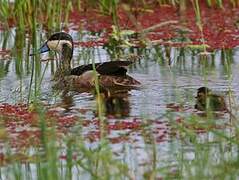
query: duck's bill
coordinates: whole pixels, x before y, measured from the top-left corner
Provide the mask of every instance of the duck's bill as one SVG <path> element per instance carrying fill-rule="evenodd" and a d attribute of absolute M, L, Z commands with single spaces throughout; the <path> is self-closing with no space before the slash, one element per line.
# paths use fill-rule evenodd
<path fill-rule="evenodd" d="M 40 49 L 36 52 L 30 53 L 30 56 L 35 56 L 33 55 L 39 54 L 50 51 L 50 49 L 47 44 L 48 43 L 44 43 Z"/>

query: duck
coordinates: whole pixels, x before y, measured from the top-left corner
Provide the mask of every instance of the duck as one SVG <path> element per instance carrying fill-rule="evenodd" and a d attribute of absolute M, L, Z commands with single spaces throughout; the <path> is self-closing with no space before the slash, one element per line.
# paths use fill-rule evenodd
<path fill-rule="evenodd" d="M 216 94 L 213 93 L 209 88 L 205 87 L 201 87 L 197 89 L 197 96 L 195 97 L 196 99 L 195 109 L 202 111 L 210 110 L 213 111 L 227 111 L 227 108 L 225 100 L 223 96 Z"/>
<path fill-rule="evenodd" d="M 59 66 L 54 74 L 54 79 L 56 78 L 62 82 L 66 82 L 71 85 L 75 89 L 86 89 L 84 90 L 95 88 L 96 78 L 97 76 L 99 86 L 105 88 L 136 88 L 140 87 L 141 83 L 132 77 L 128 75 L 126 67 L 134 63 L 134 62 L 129 60 L 121 61 L 110 61 L 106 62 L 83 65 L 73 68 L 71 68 L 71 61 L 73 56 L 74 46 L 73 39 L 71 35 L 65 32 L 58 32 L 51 35 L 47 41 L 41 46 L 39 50 L 35 53 L 30 54 L 31 56 L 35 54 L 41 54 L 50 51 L 55 51 L 59 56 L 60 61 Z"/>

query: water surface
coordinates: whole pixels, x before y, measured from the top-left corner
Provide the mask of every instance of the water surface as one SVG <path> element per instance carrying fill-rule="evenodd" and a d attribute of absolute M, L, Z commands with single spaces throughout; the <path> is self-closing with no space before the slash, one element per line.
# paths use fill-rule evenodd
<path fill-rule="evenodd" d="M 142 83 L 142 87 L 138 89 L 130 90 L 127 94 L 123 107 L 126 109 L 121 117 L 117 116 L 108 116 L 108 122 L 113 124 L 119 122 L 130 122 L 139 121 L 143 123 L 149 123 L 148 127 L 155 138 L 157 153 L 158 167 L 163 167 L 169 165 L 173 168 L 177 163 L 176 154 L 183 151 L 186 159 L 195 159 L 194 148 L 188 143 L 182 142 L 176 138 L 170 136 L 170 131 L 169 123 L 172 121 L 176 122 L 177 117 L 187 117 L 198 113 L 194 109 L 195 97 L 197 88 L 204 86 L 209 87 L 219 94 L 227 95 L 229 91 L 232 92 L 233 108 L 237 107 L 239 93 L 238 70 L 239 48 L 232 49 L 232 56 L 223 59 L 223 50 L 217 50 L 213 56 L 209 55 L 207 59 L 202 59 L 199 53 L 191 51 L 187 49 L 171 48 L 170 53 L 170 57 L 166 55 L 164 46 L 146 48 L 144 53 L 140 53 L 141 58 L 133 65 L 129 67 L 128 74 Z M 86 121 L 93 122 L 97 117 L 97 108 L 95 96 L 89 92 L 82 93 L 70 91 L 65 96 L 59 91 L 54 90 L 52 87 L 54 83 L 53 78 L 55 61 L 45 61 L 40 63 L 40 76 L 42 76 L 44 69 L 46 70 L 42 80 L 40 95 L 40 99 L 49 107 L 59 110 L 62 114 L 71 115 L 75 115 Z M 5 69 L 0 77 L 0 102 L 14 104 L 22 102 L 27 102 L 29 92 L 31 76 L 33 57 L 28 58 L 26 45 L 20 56 L 15 53 L 5 56 L 0 56 L 0 69 Z M 112 130 L 107 136 L 112 139 L 126 135 L 128 139 L 119 142 L 113 141 L 111 145 L 116 158 L 126 162 L 136 175 L 147 171 L 147 165 L 150 166 L 152 159 L 152 155 L 150 151 L 152 144 L 147 142 L 144 131 L 140 130 L 131 131 L 130 129 L 125 129 L 121 130 Z M 108 53 L 103 47 L 88 48 L 75 46 L 72 66 L 90 63 L 93 59 L 96 62 L 103 62 L 111 60 Z M 92 133 L 97 133 L 98 129 L 93 123 L 89 126 L 83 127 L 77 122 L 75 126 L 70 128 L 69 133 L 79 136 L 87 136 Z M 88 35 L 82 36 L 75 31 L 69 31 L 75 42 L 93 39 Z M 8 39 L 6 49 L 15 49 L 15 31 L 12 30 L 11 35 Z M 197 135 L 203 142 L 206 135 L 208 141 L 214 140 L 215 136 L 209 132 Z M 86 140 L 86 144 L 89 148 L 93 148 L 97 146 L 97 138 L 92 141 Z M 181 106 L 182 110 L 178 112 L 171 108 L 168 108 L 170 103 L 174 106 Z M 224 114 L 218 118 L 227 121 L 228 115 Z M 212 152 L 217 153 L 217 145 L 212 146 Z M 3 44 L 3 31 L 0 35 L 0 44 Z M 47 53 L 40 57 L 41 60 L 49 57 Z M 134 49 L 135 56 L 139 50 L 140 49 Z M 45 36 L 43 35 L 41 42 L 45 41 Z M 125 50 L 126 55 L 129 51 Z M 32 87 L 34 89 L 34 81 Z"/>

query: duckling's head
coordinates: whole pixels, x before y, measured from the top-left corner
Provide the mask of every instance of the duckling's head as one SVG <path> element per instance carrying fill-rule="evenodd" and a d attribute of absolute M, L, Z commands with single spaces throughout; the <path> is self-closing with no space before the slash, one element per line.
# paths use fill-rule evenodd
<path fill-rule="evenodd" d="M 42 53 L 47 52 L 51 50 L 55 51 L 62 55 L 64 57 L 68 57 L 70 59 L 72 58 L 73 50 L 73 41 L 72 37 L 68 34 L 64 32 L 57 32 L 50 36 L 50 38 L 43 44 L 39 50 L 39 53 Z"/>
<path fill-rule="evenodd" d="M 212 92 L 211 91 L 209 88 L 205 87 L 201 87 L 197 89 L 197 97 L 203 97 L 208 95 Z"/>

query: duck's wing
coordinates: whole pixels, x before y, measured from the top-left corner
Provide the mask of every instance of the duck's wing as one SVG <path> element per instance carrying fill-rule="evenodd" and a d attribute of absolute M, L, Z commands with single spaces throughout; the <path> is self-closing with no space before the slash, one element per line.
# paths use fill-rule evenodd
<path fill-rule="evenodd" d="M 135 88 L 139 88 L 141 85 L 141 83 L 130 76 L 128 75 L 122 76 L 102 75 L 100 76 L 99 77 L 99 83 L 100 83 L 102 87 L 118 87 Z"/>
<path fill-rule="evenodd" d="M 112 61 L 108 62 L 100 63 L 95 63 L 96 70 L 99 74 L 104 75 L 121 76 L 126 75 L 127 69 L 125 67 L 133 63 L 132 61 Z M 82 74 L 87 71 L 92 70 L 93 70 L 93 65 L 91 64 L 87 64 L 89 65 L 84 65 L 76 67 L 71 70 L 71 75 L 78 75 L 78 76 Z"/>
<path fill-rule="evenodd" d="M 124 67 L 126 67 L 133 63 L 132 61 L 112 61 L 108 62 L 105 62 L 98 65 L 96 67 L 97 72 L 102 75 L 108 75 L 121 76 L 126 75 L 127 69 Z"/>
<path fill-rule="evenodd" d="M 79 76 L 83 74 L 84 72 L 88 71 L 93 70 L 93 65 L 91 64 L 86 64 L 88 65 L 83 65 L 76 67 L 72 69 L 71 70 L 71 75 L 74 75 Z M 95 66 L 97 66 L 102 63 L 96 63 Z"/>

